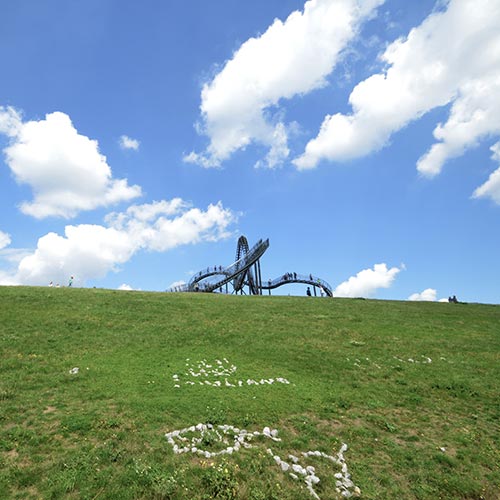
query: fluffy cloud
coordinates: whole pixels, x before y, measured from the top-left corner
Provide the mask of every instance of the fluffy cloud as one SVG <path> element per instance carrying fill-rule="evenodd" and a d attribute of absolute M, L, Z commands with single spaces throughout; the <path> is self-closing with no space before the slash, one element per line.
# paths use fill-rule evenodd
<path fill-rule="evenodd" d="M 78 212 L 129 200 L 141 195 L 140 186 L 128 186 L 126 179 L 113 179 L 111 170 L 104 156 L 99 152 L 98 143 L 77 132 L 68 116 L 60 112 L 48 114 L 43 120 L 22 122 L 19 114 L 11 108 L 0 108 L 0 132 L 12 137 L 10 145 L 4 149 L 7 163 L 19 183 L 28 184 L 33 191 L 34 201 L 21 203 L 21 211 L 37 218 L 56 216 L 67 218 L 75 216 Z"/>
<path fill-rule="evenodd" d="M 409 301 L 436 301 L 437 296 L 437 292 L 435 289 L 429 288 L 428 288 L 419 293 L 415 293 L 411 295 L 408 298 Z"/>
<path fill-rule="evenodd" d="M 178 198 L 170 201 L 165 201 L 149 204 L 129 207 L 125 213 L 112 213 L 106 219 L 109 227 L 130 236 L 139 246 L 156 251 L 165 251 L 184 244 L 194 244 L 203 241 L 216 241 L 227 237 L 231 234 L 227 230 L 228 226 L 236 219 L 230 210 L 224 209 L 221 203 L 210 204 L 206 211 L 195 208 L 189 208 L 188 204 Z"/>
<path fill-rule="evenodd" d="M 386 263 L 374 264 L 373 269 L 367 269 L 360 271 L 357 275 L 350 278 L 337 286 L 333 292 L 333 297 L 372 297 L 376 291 L 381 288 L 389 288 L 392 284 L 396 276 L 400 272 L 400 268 L 395 267 L 388 269 Z"/>
<path fill-rule="evenodd" d="M 409 296 L 407 300 L 412 301 L 428 301 L 435 302 L 433 301 L 444 302 L 448 302 L 448 298 L 442 298 L 437 301 L 437 290 L 430 288 L 428 288 L 419 293 L 415 293 Z"/>
<path fill-rule="evenodd" d="M 272 107 L 278 105 L 280 100 L 307 93 L 326 84 L 326 78 L 332 71 L 342 51 L 355 36 L 362 22 L 371 16 L 375 10 L 385 0 L 310 0 L 305 3 L 303 12 L 295 11 L 283 22 L 277 19 L 260 37 L 247 40 L 235 53 L 213 80 L 203 87 L 201 96 L 202 132 L 209 137 L 210 143 L 205 153 L 201 154 L 192 152 L 183 159 L 207 167 L 217 166 L 236 151 L 256 142 L 266 145 L 270 150 L 264 161 L 258 164 L 274 167 L 282 163 L 289 153 L 287 142 L 287 128 L 280 120 L 279 113 L 270 117 Z"/>
<path fill-rule="evenodd" d="M 438 142 L 418 161 L 417 168 L 422 175 L 431 176 L 438 174 L 447 160 L 461 154 L 487 136 L 500 134 L 500 34 L 500 2 L 491 0 L 450 0 L 445 11 L 432 13 L 420 26 L 412 29 L 405 39 L 400 39 L 389 45 L 381 58 L 387 65 L 386 70 L 359 83 L 353 90 L 349 99 L 353 112 L 349 115 L 337 114 L 326 116 L 317 137 L 309 142 L 303 155 L 293 161 L 299 169 L 313 168 L 323 159 L 341 161 L 365 155 L 386 145 L 391 135 L 433 108 L 452 104 L 447 122 L 436 127 L 434 135 Z M 478 196 L 490 194 L 486 187 Z"/>
<path fill-rule="evenodd" d="M 125 135 L 121 135 L 119 143 L 122 149 L 131 149 L 136 151 L 139 149 L 140 143 L 137 139 L 133 139 Z"/>
<path fill-rule="evenodd" d="M 496 203 L 500 205 L 500 167 L 494 171 L 486 182 L 475 190 L 473 194 L 473 198 L 485 197 L 489 197 Z M 492 159 L 498 163 L 500 163 L 500 141 L 490 148 L 493 152 Z"/>
<path fill-rule="evenodd" d="M 11 242 L 10 235 L 4 232 L 0 231 L 0 250 L 8 246 L 10 243 Z"/>
<path fill-rule="evenodd" d="M 51 281 L 64 283 L 70 275 L 76 276 L 78 283 L 87 278 L 98 278 L 130 259 L 136 249 L 134 244 L 126 233 L 97 225 L 82 224 L 77 226 L 66 226 L 64 237 L 52 232 L 39 239 L 35 252 L 21 261 L 16 276 L 20 284 L 42 285 Z"/>
<path fill-rule="evenodd" d="M 118 287 L 118 290 L 125 291 L 133 291 L 134 289 L 129 285 L 124 283 Z"/>
<path fill-rule="evenodd" d="M 4 274 L 0 279 L 0 283 L 42 285 L 52 282 L 65 283 L 70 275 L 75 275 L 75 283 L 82 284 L 89 279 L 101 278 L 111 271 L 116 271 L 139 250 L 165 251 L 181 245 L 197 243 L 203 241 L 216 241 L 229 236 L 228 226 L 236 220 L 234 214 L 220 203 L 210 206 L 205 210 L 191 207 L 181 200 L 177 199 L 169 202 L 165 201 L 156 203 L 130 207 L 125 213 L 113 213 L 106 220 L 107 226 L 82 224 L 74 226 L 66 226 L 64 236 L 52 232 L 40 238 L 35 251 L 21 259 L 16 272 L 8 276 Z"/>

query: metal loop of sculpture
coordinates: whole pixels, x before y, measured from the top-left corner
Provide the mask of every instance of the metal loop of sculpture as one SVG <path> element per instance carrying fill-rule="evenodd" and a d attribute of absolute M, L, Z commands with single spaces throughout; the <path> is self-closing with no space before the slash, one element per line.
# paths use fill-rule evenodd
<path fill-rule="evenodd" d="M 238 240 L 235 259 L 234 263 L 227 267 L 221 266 L 209 267 L 195 274 L 187 284 L 175 287 L 168 291 L 175 292 L 213 292 L 218 291 L 222 292 L 224 287 L 228 294 L 228 286 L 232 284 L 232 293 L 239 294 L 262 295 L 263 290 L 268 290 L 271 295 L 271 290 L 287 284 L 300 283 L 312 286 L 316 296 L 316 287 L 328 297 L 332 297 L 332 290 L 330 285 L 325 281 L 311 274 L 305 275 L 294 273 L 287 273 L 273 280 L 269 280 L 263 284 L 261 277 L 260 259 L 269 246 L 269 239 L 261 239 L 250 249 L 246 236 L 241 236 Z"/>

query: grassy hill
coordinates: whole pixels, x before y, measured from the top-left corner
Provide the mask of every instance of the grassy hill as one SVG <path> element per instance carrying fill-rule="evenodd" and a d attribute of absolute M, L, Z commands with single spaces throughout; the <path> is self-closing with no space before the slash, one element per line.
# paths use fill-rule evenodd
<path fill-rule="evenodd" d="M 294 297 L 249 297 L 196 294 L 169 294 L 96 290 L 98 289 L 0 288 L 0 498 L 175 499 L 337 499 L 343 494 L 366 499 L 500 499 L 500 415 L 499 400 L 500 306 Z"/>

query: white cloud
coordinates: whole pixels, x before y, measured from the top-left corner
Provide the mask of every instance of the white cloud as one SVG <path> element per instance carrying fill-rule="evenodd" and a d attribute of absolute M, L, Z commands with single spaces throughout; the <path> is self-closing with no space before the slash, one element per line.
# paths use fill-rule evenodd
<path fill-rule="evenodd" d="M 215 241 L 231 236 L 227 228 L 236 219 L 234 214 L 229 210 L 224 208 L 220 202 L 216 204 L 210 204 L 205 212 L 197 208 L 190 208 L 189 204 L 178 198 L 169 202 L 165 201 L 142 205 L 129 207 L 125 213 L 112 213 L 105 219 L 109 226 L 128 235 L 145 248 L 156 251 L 165 251 L 180 245 L 198 243 L 202 241 Z"/>
<path fill-rule="evenodd" d="M 10 273 L 0 270 L 0 286 L 16 286 L 19 284 L 15 277 L 10 274 Z"/>
<path fill-rule="evenodd" d="M 0 106 L 0 133 L 7 135 L 9 137 L 15 137 L 19 132 L 22 126 L 22 119 L 20 113 L 12 107 L 6 107 Z"/>
<path fill-rule="evenodd" d="M 123 283 L 125 284 L 121 284 L 118 288 L 118 290 L 125 291 L 132 291 L 135 289 L 130 286 L 130 285 Z"/>
<path fill-rule="evenodd" d="M 125 179 L 113 179 L 111 170 L 104 157 L 99 151 L 97 142 L 77 132 L 68 116 L 60 112 L 48 114 L 44 120 L 21 122 L 19 114 L 10 108 L 0 108 L 0 131 L 11 137 L 11 144 L 4 149 L 7 163 L 18 182 L 29 185 L 33 191 L 34 201 L 21 203 L 21 211 L 37 218 L 56 216 L 67 218 L 75 216 L 78 212 L 129 200 L 141 195 L 140 186 L 129 186 Z"/>
<path fill-rule="evenodd" d="M 487 197 L 491 198 L 494 202 L 500 205 L 500 167 L 490 175 L 488 180 L 484 184 L 480 186 L 474 191 L 473 196 L 475 198 L 483 197 Z M 493 151 L 492 159 L 498 163 L 500 163 L 500 142 L 498 142 L 493 146 L 491 147 L 492 153 Z"/>
<path fill-rule="evenodd" d="M 119 266 L 130 260 L 133 255 L 140 250 L 165 251 L 181 245 L 198 243 L 202 241 L 216 241 L 231 235 L 227 227 L 237 219 L 229 209 L 224 208 L 220 202 L 203 210 L 191 207 L 180 199 L 175 199 L 169 202 L 165 201 L 131 207 L 124 213 L 112 213 L 106 220 L 108 226 L 82 224 L 66 226 L 64 236 L 51 232 L 40 238 L 35 251 L 21 259 L 15 272 L 0 276 L 0 283 L 38 285 L 43 285 L 52 282 L 66 283 L 70 275 L 75 276 L 75 282 L 84 284 L 87 280 L 101 278 L 111 271 L 119 271 Z"/>
<path fill-rule="evenodd" d="M 201 154 L 192 152 L 184 157 L 185 161 L 199 164 L 205 167 L 218 166 L 236 151 L 244 148 L 253 142 L 258 142 L 270 148 L 269 154 L 259 166 L 277 167 L 288 157 L 287 130 L 278 113 L 272 116 L 272 108 L 279 105 L 281 99 L 289 99 L 326 85 L 326 78 L 332 71 L 338 61 L 342 51 L 355 36 L 362 22 L 369 18 L 384 0 L 310 0 L 305 3 L 303 12 L 295 11 L 283 22 L 278 19 L 259 37 L 247 40 L 234 54 L 212 81 L 204 85 L 201 96 L 202 132 L 211 139 L 207 150 Z"/>
<path fill-rule="evenodd" d="M 351 277 L 337 286 L 333 292 L 333 297 L 372 297 L 376 291 L 381 288 L 389 288 L 392 284 L 396 276 L 400 272 L 400 268 L 395 267 L 388 269 L 386 263 L 374 264 L 373 269 L 366 269 L 361 271 L 355 276 Z"/>
<path fill-rule="evenodd" d="M 2 231 L 0 231 L 0 250 L 8 246 L 11 242 L 11 240 L 10 235 Z"/>
<path fill-rule="evenodd" d="M 37 285 L 42 285 L 51 281 L 65 283 L 71 275 L 75 276 L 75 280 L 81 283 L 90 278 L 99 278 L 104 276 L 110 271 L 118 269 L 118 265 L 127 262 L 136 250 L 134 243 L 126 233 L 102 226 L 82 224 L 77 226 L 66 226 L 64 237 L 54 233 L 49 233 L 39 239 L 36 250 L 29 256 L 24 258 L 19 264 L 16 276 L 20 284 Z"/>
<path fill-rule="evenodd" d="M 349 115 L 337 114 L 326 116 L 317 137 L 309 142 L 303 155 L 293 161 L 299 169 L 314 168 L 323 159 L 341 161 L 362 156 L 385 146 L 392 134 L 436 107 L 452 104 L 447 122 L 436 127 L 434 135 L 438 141 L 418 162 L 417 168 L 422 175 L 431 176 L 438 174 L 446 161 L 461 154 L 487 136 L 500 134 L 500 29 L 500 2 L 491 0 L 451 0 L 445 4 L 448 8 L 443 12 L 434 12 L 419 26 L 411 30 L 406 38 L 397 40 L 388 46 L 381 58 L 388 66 L 383 73 L 373 75 L 360 83 L 353 90 L 349 99 L 353 112 Z M 477 196 L 491 194 L 485 187 Z"/>
<path fill-rule="evenodd" d="M 435 289 L 429 288 L 428 288 L 419 293 L 415 293 L 411 295 L 408 298 L 409 301 L 436 301 L 437 296 L 437 292 Z"/>
<path fill-rule="evenodd" d="M 442 298 L 438 300 L 437 297 L 437 290 L 430 288 L 428 288 L 419 293 L 415 293 L 409 296 L 407 300 L 412 301 L 427 301 L 432 302 L 436 301 L 441 302 L 449 302 L 448 298 Z"/>
<path fill-rule="evenodd" d="M 129 137 L 125 135 L 121 135 L 119 143 L 121 148 L 124 149 L 131 149 L 136 151 L 139 149 L 140 143 L 138 140 Z"/>

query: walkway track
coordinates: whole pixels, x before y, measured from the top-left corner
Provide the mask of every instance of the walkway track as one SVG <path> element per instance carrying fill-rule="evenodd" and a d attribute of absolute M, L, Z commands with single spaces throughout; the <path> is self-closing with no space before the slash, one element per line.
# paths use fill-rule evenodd
<path fill-rule="evenodd" d="M 221 266 L 213 268 L 209 268 L 205 271 L 201 271 L 193 277 L 183 290 L 176 291 L 193 291 L 212 292 L 217 289 L 234 280 L 234 289 L 239 291 L 245 282 L 245 276 L 249 270 L 265 252 L 269 246 L 269 239 L 264 240 L 260 239 L 251 249 L 235 262 L 231 265 L 225 268 Z M 208 277 L 221 275 L 219 279 L 209 283 L 200 283 Z"/>
<path fill-rule="evenodd" d="M 255 278 L 251 268 L 258 262 L 269 246 L 269 239 L 260 239 L 250 250 L 245 236 L 241 236 L 238 241 L 235 262 L 228 267 L 216 266 L 199 272 L 186 284 L 172 288 L 168 291 L 175 292 L 212 292 L 232 282 L 235 292 L 240 291 L 244 286 L 248 286 L 251 294 L 259 294 Z M 331 286 L 325 281 L 320 278 L 310 275 L 303 275 L 295 273 L 287 273 L 280 277 L 261 283 L 260 290 L 269 290 L 294 283 L 300 283 L 320 288 L 329 298 L 333 296 Z M 214 276 L 217 278 L 207 283 L 203 281 Z"/>
<path fill-rule="evenodd" d="M 318 287 L 323 290 L 323 291 L 328 297 L 332 297 L 333 295 L 331 286 L 324 280 L 320 278 L 310 275 L 302 275 L 294 273 L 289 273 L 289 274 L 281 276 L 272 280 L 266 281 L 268 282 L 263 282 L 262 287 L 263 290 L 269 290 L 277 288 L 281 286 L 290 284 L 295 283 L 300 283 Z"/>

